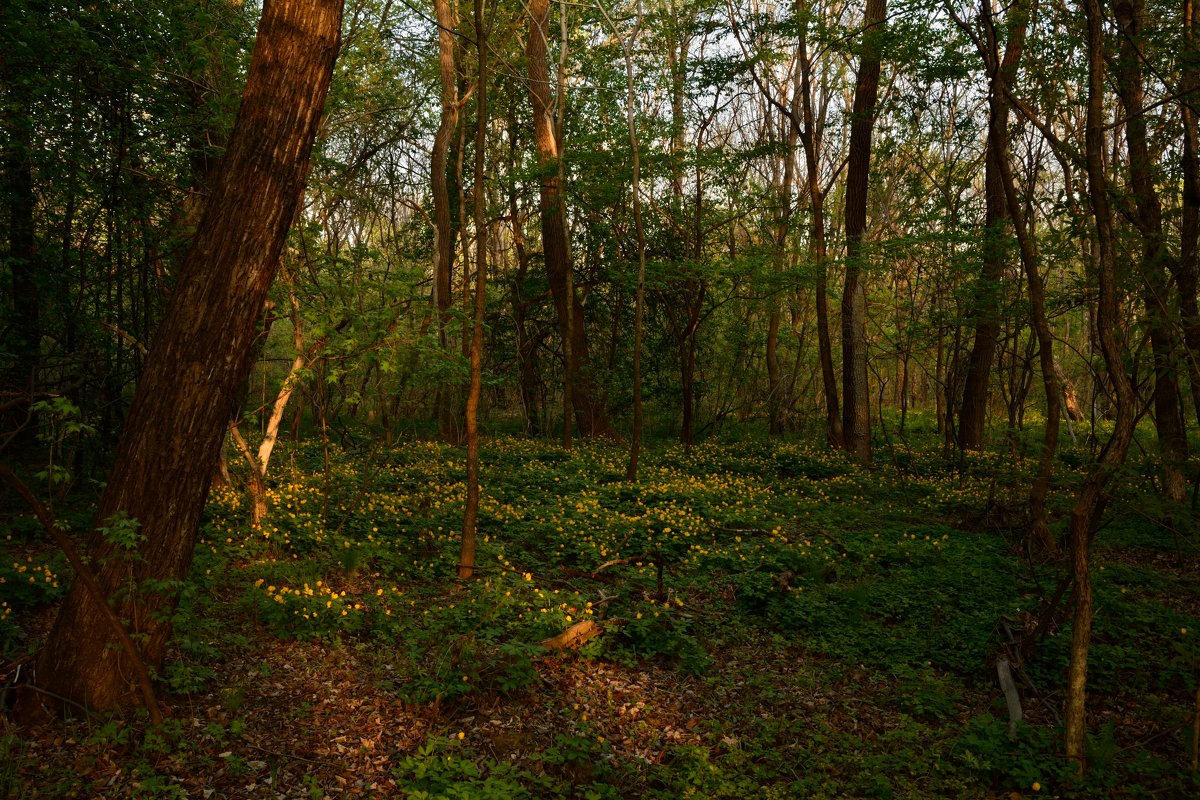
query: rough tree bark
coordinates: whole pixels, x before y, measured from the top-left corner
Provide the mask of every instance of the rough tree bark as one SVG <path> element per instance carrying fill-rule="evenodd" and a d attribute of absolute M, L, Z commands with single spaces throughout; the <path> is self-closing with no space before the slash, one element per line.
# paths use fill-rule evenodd
<path fill-rule="evenodd" d="M 871 458 L 870 421 L 870 399 L 868 391 L 866 318 L 866 301 L 862 275 L 864 257 L 863 238 L 866 226 L 867 201 L 872 135 L 881 68 L 881 37 L 886 16 L 886 0 L 866 0 L 862 50 L 854 97 L 850 137 L 845 209 L 846 263 L 842 305 L 843 417 L 844 447 L 867 464 Z"/>
<path fill-rule="evenodd" d="M 98 525 L 121 511 L 138 521 L 144 539 L 135 563 L 113 557 L 113 546 L 96 533 L 88 549 L 102 590 L 110 596 L 132 580 L 136 589 L 117 611 L 142 642 L 144 661 L 152 668 L 161 664 L 170 632 L 169 613 L 175 598 L 146 581 L 175 581 L 186 577 L 193 553 L 198 524 L 212 470 L 235 400 L 235 392 L 249 370 L 256 325 L 297 207 L 340 40 L 341 0 L 266 0 L 240 106 L 227 152 L 139 383 L 117 449 L 115 465 L 97 511 Z M 136 696 L 126 654 L 112 644 L 98 607 L 80 585 L 71 588 L 38 659 L 35 680 L 39 687 L 96 710 L 132 705 Z"/>

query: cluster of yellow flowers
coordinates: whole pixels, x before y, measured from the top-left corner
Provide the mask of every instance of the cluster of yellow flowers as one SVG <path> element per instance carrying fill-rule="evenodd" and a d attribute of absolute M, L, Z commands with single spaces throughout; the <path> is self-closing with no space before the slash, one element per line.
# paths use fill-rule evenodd
<path fill-rule="evenodd" d="M 25 562 L 17 561 L 12 562 L 11 567 L 14 579 L 36 585 L 40 583 L 46 588 L 53 589 L 59 588 L 59 581 L 58 576 L 48 564 L 35 563 L 32 557 L 28 557 Z M 0 574 L 0 585 L 9 582 L 4 574 Z"/>
<path fill-rule="evenodd" d="M 347 596 L 345 589 L 339 592 L 321 580 L 316 581 L 315 586 L 306 583 L 296 588 L 286 586 L 264 585 L 265 581 L 260 579 L 253 584 L 275 602 L 284 606 L 291 611 L 293 616 L 306 620 L 314 620 L 321 616 L 338 616 L 345 617 L 351 614 L 364 612 L 369 609 L 358 596 Z M 377 592 L 377 596 L 382 596 L 384 591 L 381 587 Z M 394 587 L 393 592 L 400 593 Z"/>

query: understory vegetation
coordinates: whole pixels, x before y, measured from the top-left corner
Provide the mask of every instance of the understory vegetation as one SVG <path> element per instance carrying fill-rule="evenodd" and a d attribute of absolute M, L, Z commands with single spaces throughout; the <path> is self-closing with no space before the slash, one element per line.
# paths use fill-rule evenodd
<path fill-rule="evenodd" d="M 1152 458 L 1131 460 L 1094 544 L 1095 629 L 1090 662 L 1089 771 L 1084 779 L 1062 754 L 1059 717 L 1070 641 L 1069 617 L 1060 610 L 1027 661 L 1018 650 L 1061 577 L 1061 569 L 1026 552 L 1020 514 L 1035 461 L 1021 451 L 948 454 L 932 435 L 896 439 L 869 471 L 846 454 L 806 443 L 757 438 L 650 447 L 638 483 L 624 481 L 624 446 L 591 441 L 568 451 L 545 441 L 500 437 L 484 440 L 476 579 L 456 582 L 465 471 L 463 450 L 432 442 L 281 445 L 266 519 L 252 527 L 248 497 L 240 488 L 213 491 L 176 622 L 172 653 L 159 676 L 169 720 L 155 729 L 141 717 L 79 716 L 64 727 L 6 731 L 0 741 L 0 794 L 9 797 L 412 797 L 416 798 L 819 797 L 1187 797 L 1200 789 L 1190 768 L 1200 662 L 1200 590 L 1196 542 L 1154 521 Z M 32 523 L 16 522 L 3 545 L 0 645 L 13 664 L 32 647 L 68 581 L 67 567 Z M 1014 666 L 1025 719 L 1012 727 L 996 677 L 998 658 Z M 1092 454 L 1083 442 L 1060 453 L 1060 488 L 1073 486 Z M 551 649 L 541 643 L 587 620 L 600 632 L 576 649 Z"/>

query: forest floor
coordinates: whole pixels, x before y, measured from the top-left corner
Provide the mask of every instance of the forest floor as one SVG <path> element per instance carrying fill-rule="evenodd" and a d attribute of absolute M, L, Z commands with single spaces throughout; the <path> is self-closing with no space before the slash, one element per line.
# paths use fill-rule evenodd
<path fill-rule="evenodd" d="M 1131 466 L 1094 546 L 1097 622 L 1090 666 L 1090 772 L 1081 780 L 1060 754 L 1060 713 L 1070 629 L 1066 608 L 1026 664 L 1015 647 L 1062 574 L 1051 558 L 1029 555 L 1018 520 L 1032 462 L 1007 452 L 947 458 L 936 445 L 881 451 L 871 471 L 809 444 L 754 441 L 651 448 L 637 484 L 623 483 L 624 451 L 614 445 L 583 445 L 568 453 L 548 443 L 498 437 L 485 445 L 477 578 L 456 582 L 464 473 L 461 451 L 427 442 L 332 452 L 328 467 L 320 445 L 285 448 L 272 463 L 271 514 L 259 529 L 247 524 L 248 499 L 237 488 L 213 492 L 176 622 L 173 652 L 158 681 L 168 720 L 156 731 L 141 717 L 86 715 L 34 729 L 5 720 L 0 740 L 0 797 L 383 798 L 1193 797 L 1200 789 L 1190 767 L 1200 665 L 1200 560 L 1196 537 L 1176 536 L 1140 488 L 1152 479 L 1152 464 Z M 0 570 L 0 640 L 8 682 L 44 632 L 67 580 L 65 567 L 30 519 L 12 515 Z M 1026 720 L 1012 734 L 995 667 L 1001 656 L 1015 665 Z M 600 632 L 577 649 L 548 649 L 539 643 L 587 620 Z M 1059 466 L 1059 489 L 1072 485 L 1089 454 L 1067 448 Z M 1063 491 L 1052 509 L 1060 520 L 1070 496 Z"/>

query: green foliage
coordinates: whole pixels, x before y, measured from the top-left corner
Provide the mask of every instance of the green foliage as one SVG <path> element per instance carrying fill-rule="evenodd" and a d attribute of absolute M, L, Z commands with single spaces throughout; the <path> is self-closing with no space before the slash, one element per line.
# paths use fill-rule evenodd
<path fill-rule="evenodd" d="M 482 767 L 474 761 L 461 756 L 454 741 L 434 739 L 421 746 L 414 755 L 405 757 L 398 765 L 394 772 L 400 787 L 408 797 L 423 800 L 517 800 L 534 796 L 515 778 L 512 767 L 493 761 L 486 761 Z"/>
<path fill-rule="evenodd" d="M 190 580 L 158 590 L 180 592 L 172 657 L 157 677 L 171 692 L 210 694 L 220 711 L 192 731 L 192 738 L 224 753 L 221 769 L 232 776 L 248 769 L 239 747 L 249 728 L 235 715 L 255 700 L 254 678 L 213 688 L 220 661 L 255 646 L 258 635 L 312 641 L 324 648 L 349 648 L 367 663 L 373 685 L 453 734 L 409 755 L 394 773 L 404 793 L 432 797 L 976 797 L 993 790 L 1081 797 L 1112 794 L 1129 785 L 1182 793 L 1187 782 L 1179 767 L 1198 669 L 1191 590 L 1141 552 L 1151 535 L 1116 532 L 1113 546 L 1096 551 L 1093 692 L 1127 695 L 1132 685 L 1149 687 L 1140 716 L 1181 731 L 1144 746 L 1112 715 L 1090 732 L 1091 775 L 1080 784 L 1057 754 L 1060 731 L 1030 724 L 1009 740 L 1005 724 L 984 711 L 997 694 L 985 680 L 1002 625 L 1025 619 L 1058 576 L 1052 568 L 1020 569 L 1005 531 L 962 529 L 963 513 L 1018 496 L 1025 474 L 992 453 L 949 459 L 939 447 L 911 443 L 903 461 L 864 472 L 836 452 L 760 439 L 648 448 L 638 484 L 623 481 L 624 449 L 605 443 L 582 443 L 569 453 L 540 440 L 493 438 L 485 443 L 477 573 L 474 581 L 455 582 L 464 472 L 461 451 L 424 441 L 361 452 L 332 444 L 328 472 L 322 447 L 283 445 L 276 457 L 269 514 L 260 528 L 247 526 L 241 492 L 221 489 L 211 496 Z M 566 673 L 577 676 L 575 708 L 559 708 L 548 727 L 506 736 L 465 718 L 489 719 L 493 709 L 559 704 Z M 1044 640 L 1028 673 L 1038 687 L 1060 686 L 1070 637 L 1066 629 Z M 659 728 L 651 697 L 637 697 L 634 676 L 657 676 L 694 719 Z M 575 653 L 549 652 L 537 644 L 583 620 L 599 622 L 601 633 Z M 6 586 L 35 574 L 20 610 L 46 602 L 35 557 L 2 573 Z M 118 517 L 104 525 L 118 555 L 135 551 L 142 531 Z M 98 728 L 94 746 L 132 748 L 137 736 L 116 725 Z M 168 731 L 141 739 L 146 754 L 178 753 L 184 738 Z M 160 769 L 138 774 L 146 793 L 172 791 Z M 1171 537 L 1158 537 L 1156 552 L 1173 553 Z M 652 759 L 631 758 L 626 736 Z M 1126 535 L 1139 546 L 1120 549 Z"/>

